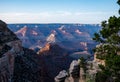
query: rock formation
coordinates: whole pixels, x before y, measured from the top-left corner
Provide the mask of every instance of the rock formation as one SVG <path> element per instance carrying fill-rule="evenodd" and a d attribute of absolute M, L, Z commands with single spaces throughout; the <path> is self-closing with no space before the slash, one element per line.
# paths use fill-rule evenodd
<path fill-rule="evenodd" d="M 68 74 L 65 70 L 60 72 L 55 78 L 55 82 L 78 82 L 79 80 L 79 78 L 80 74 L 79 76 L 80 72 L 79 74 L 80 68 L 80 62 L 75 60 L 74 59 L 70 65 L 69 71 Z M 68 75 L 69 73 L 69 77 Z"/>
<path fill-rule="evenodd" d="M 40 55 L 53 55 L 51 56 L 57 55 L 66 54 L 67 52 L 65 49 L 61 48 L 58 44 L 50 43 L 46 43 L 46 44 L 42 49 L 41 47 L 40 51 L 36 52 Z"/>
<path fill-rule="evenodd" d="M 33 52 L 33 51 L 22 47 L 22 43 L 17 37 L 14 33 L 7 28 L 7 24 L 4 22 L 0 20 L 0 82 L 41 82 L 42 79 L 41 78 L 40 73 L 41 75 L 40 69 L 41 69 L 39 64 L 40 62 L 40 61 L 36 53 Z"/>
<path fill-rule="evenodd" d="M 68 74 L 68 76 L 66 76 L 65 77 L 64 72 L 60 72 L 55 78 L 55 82 L 95 82 L 95 76 L 98 71 L 101 71 L 98 65 L 99 65 L 99 62 L 95 61 L 85 61 L 85 67 L 81 66 L 82 64 L 81 65 L 81 60 L 73 60 L 71 64 L 70 65 L 69 71 L 65 74 L 69 73 Z M 61 76 L 63 78 L 60 78 Z M 58 76 L 59 78 L 57 78 Z"/>
<path fill-rule="evenodd" d="M 23 48 L 24 54 L 23 55 L 19 55 L 15 57 L 14 73 L 13 81 L 16 82 L 42 82 L 43 79 L 41 77 L 41 67 L 40 63 L 41 65 L 41 61 L 35 52 L 33 52 L 33 51 L 26 48 Z"/>
<path fill-rule="evenodd" d="M 38 53 L 38 54 L 44 52 L 51 50 L 50 49 L 50 44 L 48 43 L 45 45 L 46 46 L 41 49 L 40 50 Z"/>
<path fill-rule="evenodd" d="M 79 73 L 80 69 L 79 71 L 80 67 L 80 63 L 77 61 L 76 60 L 72 61 L 72 62 L 69 69 L 69 73 L 71 77 L 75 78 L 79 77 Z"/>
<path fill-rule="evenodd" d="M 55 82 L 64 82 L 66 77 L 68 76 L 68 73 L 64 70 L 60 71 L 60 72 L 55 78 Z"/>
<path fill-rule="evenodd" d="M 11 81 L 13 77 L 14 69 L 14 62 L 15 58 L 18 54 L 20 55 L 24 53 L 22 49 L 21 42 L 12 31 L 11 31 L 7 28 L 7 24 L 4 22 L 0 20 L 0 81 L 3 82 L 11 82 Z"/>
<path fill-rule="evenodd" d="M 69 57 L 66 50 L 60 46 L 56 44 L 47 43 L 38 53 L 42 62 L 42 76 L 49 78 L 49 82 L 54 82 L 54 77 L 60 72 L 59 76 L 55 78 L 58 80 L 56 81 L 62 81 L 66 76 L 67 75 L 65 71 L 60 71 L 64 69 L 67 70 L 69 67 L 70 63 L 73 59 Z M 65 76 L 62 76 L 63 75 Z"/>

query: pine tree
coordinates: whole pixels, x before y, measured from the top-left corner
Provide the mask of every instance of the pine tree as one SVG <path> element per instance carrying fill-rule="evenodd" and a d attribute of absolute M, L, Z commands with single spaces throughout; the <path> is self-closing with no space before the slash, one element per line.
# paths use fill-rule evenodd
<path fill-rule="evenodd" d="M 106 60 L 105 61 L 105 66 L 100 65 L 99 67 L 100 67 L 102 71 L 98 72 L 96 75 L 96 82 L 120 82 L 120 16 L 116 17 L 117 16 L 112 16 L 107 20 L 103 21 L 101 25 L 102 27 L 101 31 L 99 33 L 95 33 L 94 36 L 93 40 L 97 41 L 95 42 L 100 42 L 100 45 L 96 47 L 95 51 L 98 59 Z M 120 0 L 117 1 L 117 2 L 120 7 Z M 120 14 L 120 8 L 119 10 L 119 16 Z"/>

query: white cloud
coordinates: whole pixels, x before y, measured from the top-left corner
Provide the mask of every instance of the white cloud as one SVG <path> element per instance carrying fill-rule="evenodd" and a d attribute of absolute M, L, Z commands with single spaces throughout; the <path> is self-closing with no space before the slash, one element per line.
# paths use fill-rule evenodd
<path fill-rule="evenodd" d="M 99 23 L 103 20 L 107 19 L 110 16 L 116 13 L 110 12 L 70 12 L 62 11 L 58 11 L 56 12 L 49 12 L 33 13 L 0 13 L 0 19 L 8 23 Z"/>

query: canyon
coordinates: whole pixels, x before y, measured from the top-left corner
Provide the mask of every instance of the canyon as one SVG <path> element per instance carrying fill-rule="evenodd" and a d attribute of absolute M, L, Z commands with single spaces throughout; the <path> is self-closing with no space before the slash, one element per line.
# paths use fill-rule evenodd
<path fill-rule="evenodd" d="M 47 24 L 49 25 L 41 24 L 8 24 L 8 26 L 5 22 L 1 21 L 0 22 L 0 81 L 3 82 L 50 82 L 54 82 L 54 78 L 58 75 L 61 70 L 68 70 L 70 65 L 73 60 L 78 60 L 81 56 L 87 59 L 89 58 L 87 57 L 92 58 L 88 60 L 93 60 L 93 54 L 92 50 L 96 45 L 97 43 L 92 40 L 93 33 L 98 31 L 101 27 L 98 25 L 94 25 L 74 24 Z M 95 30 L 92 29 L 95 28 Z"/>

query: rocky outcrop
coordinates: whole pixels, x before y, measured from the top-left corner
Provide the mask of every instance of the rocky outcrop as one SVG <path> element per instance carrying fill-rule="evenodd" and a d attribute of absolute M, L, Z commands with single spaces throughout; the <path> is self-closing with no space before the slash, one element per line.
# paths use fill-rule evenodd
<path fill-rule="evenodd" d="M 14 64 L 15 56 L 19 54 L 16 53 L 22 52 L 22 48 L 21 50 L 22 46 L 18 44 L 22 42 L 17 38 L 15 34 L 7 28 L 7 24 L 4 22 L 0 20 L 0 81 L 3 82 L 11 82 L 13 77 L 14 69 Z"/>
<path fill-rule="evenodd" d="M 80 80 L 78 79 L 80 75 L 80 62 L 76 60 L 73 60 L 71 64 L 70 63 L 70 67 L 68 73 L 64 70 L 59 73 L 55 78 L 55 82 L 77 82 Z"/>
<path fill-rule="evenodd" d="M 14 33 L 7 28 L 7 24 L 4 22 L 0 20 L 0 82 L 42 82 L 41 73 L 40 62 L 39 58 L 35 52 L 33 51 L 22 47 L 22 42 L 18 39 Z"/>
<path fill-rule="evenodd" d="M 15 58 L 14 73 L 13 81 L 16 82 L 42 82 L 43 78 L 41 78 L 41 66 L 40 68 L 41 64 L 40 66 L 41 62 L 41 60 L 39 60 L 39 58 L 35 52 L 31 50 L 24 48 L 23 47 L 24 54 L 23 55 L 19 55 Z"/>
<path fill-rule="evenodd" d="M 46 43 L 46 44 L 42 49 L 41 47 L 40 51 L 36 52 L 40 55 L 44 55 L 51 56 L 49 55 L 54 56 L 56 55 L 57 56 L 63 54 L 67 54 L 67 51 L 61 47 L 57 44 L 51 43 Z"/>
<path fill-rule="evenodd" d="M 0 20 L 0 45 L 5 44 L 5 43 L 17 40 L 19 40 L 14 33 L 7 28 L 7 24 L 4 22 Z"/>
<path fill-rule="evenodd" d="M 73 60 L 71 64 L 70 65 L 69 71 L 65 74 L 69 73 L 67 74 L 69 75 L 65 76 L 64 72 L 60 72 L 55 78 L 55 82 L 95 82 L 95 76 L 98 71 L 101 71 L 98 65 L 98 62 L 92 61 L 85 61 L 85 65 L 84 63 L 85 67 L 83 66 L 82 65 L 81 60 Z"/>
<path fill-rule="evenodd" d="M 79 77 L 80 65 L 81 64 L 77 61 L 76 60 L 72 61 L 72 63 L 70 65 L 69 72 L 70 76 L 75 78 Z"/>
<path fill-rule="evenodd" d="M 64 70 L 60 71 L 60 72 L 55 78 L 55 82 L 64 82 L 66 77 L 68 76 L 68 73 Z"/>

